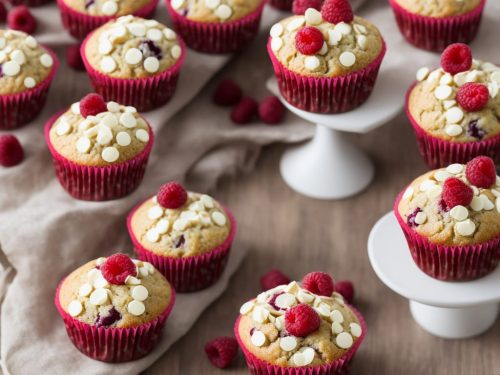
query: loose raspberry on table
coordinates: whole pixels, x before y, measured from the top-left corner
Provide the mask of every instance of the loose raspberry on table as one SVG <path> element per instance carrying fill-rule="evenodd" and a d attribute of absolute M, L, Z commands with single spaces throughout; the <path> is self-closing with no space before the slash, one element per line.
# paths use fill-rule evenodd
<path fill-rule="evenodd" d="M 117 253 L 107 258 L 105 262 L 100 266 L 100 270 L 104 278 L 110 283 L 116 285 L 120 285 L 124 284 L 128 276 L 136 276 L 136 266 L 133 262 L 129 256 L 121 253 Z"/>
<path fill-rule="evenodd" d="M 272 269 L 260 278 L 260 282 L 262 290 L 265 291 L 272 289 L 280 285 L 285 285 L 289 283 L 290 279 L 280 271 L 276 269 Z"/>
<path fill-rule="evenodd" d="M 305 275 L 302 281 L 302 287 L 313 293 L 318 295 L 330 297 L 334 291 L 334 284 L 333 280 L 329 274 L 322 272 L 312 272 Z"/>
<path fill-rule="evenodd" d="M 161 186 L 157 194 L 157 200 L 160 205 L 165 208 L 174 209 L 181 207 L 187 202 L 188 196 L 186 189 L 178 182 L 170 182 Z"/>
<path fill-rule="evenodd" d="M 473 196 L 473 190 L 466 184 L 462 180 L 452 177 L 445 180 L 442 193 L 442 197 L 446 204 L 449 209 L 451 209 L 456 206 L 461 205 L 466 207 L 471 203 Z"/>
<path fill-rule="evenodd" d="M 210 361 L 214 366 L 222 369 L 229 367 L 236 357 L 238 353 L 238 344 L 235 338 L 231 337 L 218 337 L 208 342 L 205 346 L 205 352 L 207 356 Z"/>
<path fill-rule="evenodd" d="M 24 152 L 22 147 L 20 143 L 17 138 L 13 135 L 8 134 L 0 136 L 0 165 L 6 167 L 10 167 L 18 165 L 24 158 Z"/>
<path fill-rule="evenodd" d="M 7 19 L 7 12 L 8 14 L 6 7 L 4 3 L 0 1 L 0 22 L 5 22 Z"/>
<path fill-rule="evenodd" d="M 488 157 L 484 156 L 478 156 L 467 163 L 465 172 L 467 178 L 470 183 L 478 187 L 483 188 L 489 188 L 496 183 L 496 168 L 494 163 L 492 159 Z"/>
<path fill-rule="evenodd" d="M 354 286 L 352 282 L 348 280 L 343 280 L 341 281 L 337 281 L 335 284 L 335 292 L 336 292 L 342 295 L 347 303 L 351 304 L 354 298 L 355 293 Z"/>
<path fill-rule="evenodd" d="M 324 42 L 324 38 L 322 32 L 318 28 L 310 26 L 305 26 L 296 33 L 295 40 L 296 47 L 299 52 L 305 55 L 313 55 L 320 51 L 323 46 Z"/>
<path fill-rule="evenodd" d="M 242 90 L 240 86 L 236 82 L 231 79 L 223 79 L 218 85 L 213 94 L 213 99 L 214 103 L 220 106 L 233 106 L 237 104 L 241 100 L 242 96 Z"/>
<path fill-rule="evenodd" d="M 441 65 L 444 70 L 452 75 L 469 70 L 472 66 L 472 53 L 469 46 L 465 44 L 461 43 L 456 43 L 448 46 L 443 52 L 441 56 Z"/>
<path fill-rule="evenodd" d="M 107 111 L 107 106 L 102 96 L 98 94 L 93 93 L 87 95 L 81 99 L 80 104 L 80 113 L 85 119 L 89 116 L 94 116 L 100 113 Z"/>
<path fill-rule="evenodd" d="M 321 8 L 323 1 L 321 0 L 294 0 L 292 6 L 292 12 L 296 15 L 304 15 L 306 10 L 310 8 L 313 8 L 319 11 L 321 10 Z"/>
<path fill-rule="evenodd" d="M 285 108 L 279 99 L 275 96 L 269 96 L 261 101 L 258 108 L 259 116 L 262 121 L 267 124 L 273 125 L 278 124 L 282 121 L 285 115 Z"/>
<path fill-rule="evenodd" d="M 350 23 L 354 18 L 353 10 L 348 0 L 325 0 L 322 7 L 321 12 L 323 19 L 331 23 L 336 24 L 341 22 Z"/>
<path fill-rule="evenodd" d="M 33 34 L 37 27 L 37 22 L 35 18 L 31 13 L 27 6 L 21 5 L 22 6 L 17 6 L 11 9 L 7 17 L 7 21 L 8 27 L 14 30 L 22 31 L 28 34 Z"/>
<path fill-rule="evenodd" d="M 231 120 L 236 124 L 247 124 L 254 120 L 257 114 L 258 110 L 258 105 L 256 101 L 252 98 L 248 97 L 243 97 L 239 103 L 235 106 L 231 114 Z"/>
<path fill-rule="evenodd" d="M 319 329 L 321 322 L 320 316 L 318 314 L 312 307 L 306 304 L 299 304 L 288 309 L 285 314 L 285 327 L 286 331 L 292 335 L 299 337 L 304 337 L 315 331 Z"/>
<path fill-rule="evenodd" d="M 85 69 L 84 63 L 80 53 L 80 44 L 76 43 L 78 44 L 73 44 L 69 46 L 66 50 L 66 60 L 69 66 L 74 69 L 80 71 L 84 71 Z"/>
<path fill-rule="evenodd" d="M 459 88 L 456 96 L 456 100 L 460 106 L 464 109 L 469 112 L 476 112 L 481 110 L 487 105 L 489 98 L 489 89 L 483 84 L 470 82 L 465 84 Z"/>

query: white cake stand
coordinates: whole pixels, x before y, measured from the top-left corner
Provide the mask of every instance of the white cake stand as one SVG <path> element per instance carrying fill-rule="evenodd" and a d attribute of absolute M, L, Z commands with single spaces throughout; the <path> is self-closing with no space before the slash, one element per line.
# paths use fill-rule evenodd
<path fill-rule="evenodd" d="M 279 97 L 286 107 L 293 113 L 307 121 L 316 124 L 316 132 L 312 140 L 305 144 L 291 148 L 284 153 L 280 165 L 281 174 L 286 183 L 294 190 L 309 197 L 321 199 L 341 199 L 357 194 L 368 186 L 374 176 L 374 166 L 366 154 L 348 141 L 341 132 L 357 133 L 364 134 L 382 125 L 397 115 L 403 109 L 405 93 L 410 84 L 400 78 L 405 75 L 392 69 L 385 69 L 380 72 L 374 91 L 367 102 L 360 107 L 346 113 L 330 115 L 311 113 L 298 109 L 285 101 L 279 92 L 275 78 L 269 79 L 268 84 L 269 90 Z"/>
<path fill-rule="evenodd" d="M 402 296 L 410 300 L 410 308 L 412 315 L 419 325 L 432 334 L 443 338 L 454 339 L 466 338 L 476 336 L 488 330 L 496 321 L 499 309 L 500 295 L 500 266 L 490 275 L 474 281 L 466 282 L 444 282 L 429 277 L 418 268 L 411 257 L 404 235 L 393 213 L 387 214 L 378 221 L 371 231 L 368 242 L 368 251 L 371 264 L 379 278 L 391 289 Z"/>

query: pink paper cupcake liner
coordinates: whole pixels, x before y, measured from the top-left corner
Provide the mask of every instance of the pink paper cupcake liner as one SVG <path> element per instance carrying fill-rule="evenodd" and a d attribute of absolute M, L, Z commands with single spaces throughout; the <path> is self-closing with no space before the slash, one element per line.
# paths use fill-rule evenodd
<path fill-rule="evenodd" d="M 79 12 L 71 8 L 62 0 L 56 0 L 61 13 L 61 17 L 64 28 L 75 38 L 81 40 L 85 38 L 90 32 L 111 20 L 117 18 L 113 16 L 95 16 Z M 153 16 L 159 0 L 152 0 L 151 2 L 133 13 L 134 16 L 145 18 L 149 18 Z"/>
<path fill-rule="evenodd" d="M 257 35 L 263 10 L 266 0 L 262 1 L 257 9 L 239 20 L 223 23 L 205 23 L 190 20 L 177 12 L 171 5 L 171 0 L 165 0 L 167 7 L 176 30 L 182 37 L 187 45 L 191 48 L 200 52 L 216 54 L 232 53 L 242 49 Z"/>
<path fill-rule="evenodd" d="M 465 14 L 456 16 L 441 18 L 423 16 L 409 12 L 398 4 L 395 0 L 388 0 L 393 10 L 399 28 L 402 34 L 408 42 L 419 48 L 440 52 L 446 48 L 449 44 L 460 42 L 465 43 L 469 43 L 476 37 L 480 24 L 486 0 L 482 0 L 480 4 L 476 8 Z"/>
<path fill-rule="evenodd" d="M 420 153 L 426 163 L 430 169 L 442 168 L 454 163 L 458 163 L 465 164 L 469 161 L 477 156 L 484 155 L 492 158 L 496 164 L 500 164 L 500 136 L 495 136 L 487 139 L 469 142 L 452 142 L 432 136 L 423 129 L 412 115 L 409 108 L 409 98 L 415 84 L 407 91 L 405 109 L 407 117 L 412 125 L 416 138 Z"/>
<path fill-rule="evenodd" d="M 269 4 L 274 7 L 280 10 L 286 11 L 290 11 L 292 8 L 292 6 L 293 0 L 270 0 Z"/>
<path fill-rule="evenodd" d="M 80 321 L 74 318 L 63 309 L 59 300 L 59 294 L 62 283 L 62 280 L 56 291 L 55 302 L 56 307 L 64 322 L 68 336 L 76 348 L 84 354 L 91 358 L 101 361 L 115 363 L 135 360 L 143 357 L 150 353 L 161 338 L 165 323 L 173 308 L 175 303 L 175 290 L 172 288 L 171 300 L 163 313 L 152 321 L 133 328 L 115 328 L 97 327 Z"/>
<path fill-rule="evenodd" d="M 143 178 L 154 141 L 154 135 L 152 130 L 148 123 L 150 137 L 149 141 L 143 150 L 137 155 L 131 159 L 114 165 L 100 167 L 80 165 L 64 157 L 51 145 L 49 132 L 52 126 L 62 113 L 58 113 L 49 119 L 45 126 L 45 138 L 53 159 L 56 175 L 63 188 L 73 197 L 77 199 L 91 201 L 103 201 L 121 198 L 133 192 L 140 184 Z"/>
<path fill-rule="evenodd" d="M 272 62 L 280 91 L 285 100 L 295 107 L 309 112 L 320 113 L 337 113 L 346 112 L 359 106 L 367 100 L 372 92 L 375 84 L 379 69 L 386 51 L 386 46 L 384 42 L 380 53 L 375 60 L 366 67 L 356 72 L 351 73 L 344 76 L 334 77 L 310 77 L 301 75 L 290 70 L 283 65 L 276 57 L 271 48 L 271 39 L 268 40 L 268 52 Z"/>
<path fill-rule="evenodd" d="M 420 235 L 406 223 L 399 213 L 398 207 L 403 195 L 404 191 L 402 191 L 397 198 L 394 208 L 395 215 L 407 241 L 410 252 L 417 266 L 425 273 L 433 278 L 445 281 L 465 281 L 477 279 L 485 276 L 494 271 L 500 261 L 500 236 L 484 243 L 472 245 L 454 246 L 439 245 L 432 243 L 426 238 Z"/>
<path fill-rule="evenodd" d="M 0 130 L 9 130 L 17 128 L 33 120 L 41 111 L 45 104 L 48 92 L 59 66 L 59 61 L 55 53 L 44 45 L 43 47 L 51 56 L 54 62 L 52 69 L 48 76 L 42 81 L 34 87 L 28 90 L 18 93 L 7 95 L 0 95 Z"/>
<path fill-rule="evenodd" d="M 231 229 L 227 238 L 221 245 L 202 255 L 183 258 L 177 258 L 162 256 L 154 253 L 143 247 L 135 236 L 132 229 L 131 224 L 132 217 L 140 204 L 132 210 L 127 219 L 127 228 L 136 252 L 139 259 L 153 264 L 167 279 L 171 283 L 178 293 L 182 293 L 193 292 L 207 288 L 219 280 L 226 266 L 229 256 L 231 248 L 236 232 L 237 223 L 233 215 L 226 207 L 223 208 L 231 223 Z"/>
<path fill-rule="evenodd" d="M 15 6 L 20 5 L 24 5 L 32 7 L 40 6 L 52 2 L 52 0 L 8 0 L 11 4 Z"/>
<path fill-rule="evenodd" d="M 318 366 L 294 367 L 282 367 L 277 365 L 273 365 L 257 357 L 247 349 L 240 336 L 238 327 L 241 319 L 241 314 L 237 319 L 234 328 L 234 333 L 240 347 L 244 354 L 248 367 L 250 373 L 258 375 L 323 375 L 346 374 L 349 370 L 350 365 L 353 358 L 358 350 L 366 335 L 367 329 L 365 320 L 357 310 L 353 307 L 349 306 L 352 310 L 358 319 L 362 328 L 362 334 L 348 351 L 340 358 L 330 363 Z"/>

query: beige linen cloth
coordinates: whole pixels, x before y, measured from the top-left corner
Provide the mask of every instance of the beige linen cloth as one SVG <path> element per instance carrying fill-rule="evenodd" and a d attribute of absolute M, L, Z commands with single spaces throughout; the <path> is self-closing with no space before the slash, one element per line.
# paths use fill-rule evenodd
<path fill-rule="evenodd" d="M 153 353 L 143 359 L 130 363 L 111 365 L 89 359 L 76 350 L 67 338 L 63 324 L 53 304 L 54 292 L 57 284 L 64 275 L 91 259 L 118 251 L 132 251 L 131 244 L 127 237 L 125 219 L 127 212 L 142 198 L 154 193 L 161 184 L 172 179 L 187 181 L 188 188 L 209 191 L 222 175 L 251 171 L 263 145 L 275 142 L 299 142 L 312 136 L 314 128 L 291 115 L 287 116 L 286 123 L 278 127 L 271 127 L 261 124 L 239 127 L 230 123 L 228 110 L 214 107 L 210 100 L 215 80 L 194 99 L 211 77 L 229 61 L 228 56 L 208 56 L 189 51 L 176 95 L 168 106 L 146 114 L 157 136 L 144 181 L 136 192 L 121 200 L 102 203 L 82 202 L 70 198 L 56 181 L 49 153 L 43 138 L 43 125 L 50 115 L 76 101 L 91 90 L 86 75 L 68 69 L 63 58 L 44 111 L 33 123 L 15 132 L 25 147 L 26 160 L 18 167 L 0 170 L 0 297 L 1 305 L 0 328 L 0 355 L 3 374 L 135 374 L 145 369 L 155 361 L 178 339 L 187 332 L 203 310 L 223 292 L 230 276 L 237 268 L 244 256 L 244 248 L 236 241 L 228 267 L 221 281 L 210 289 L 199 293 L 178 296 L 176 305 L 167 325 L 163 339 Z M 436 66 L 439 60 L 437 55 L 417 50 L 405 43 L 398 32 L 386 0 L 373 0 L 361 8 L 361 13 L 379 26 L 386 39 L 389 51 L 383 69 L 392 69 L 410 82 L 417 67 L 423 65 Z M 261 36 L 224 71 L 224 76 L 231 76 L 243 84 L 246 92 L 261 98 L 266 95 L 265 81 L 272 73 L 265 49 L 266 35 L 270 25 L 282 16 L 279 12 L 266 8 Z M 498 52 L 495 48 L 498 31 L 497 16 L 500 11 L 500 3 L 489 0 L 479 39 L 472 45 L 477 57 L 499 62 Z M 41 23 L 37 36 L 41 41 L 54 47 L 61 56 L 70 39 L 62 29 L 55 6 L 51 5 L 34 11 Z M 160 4 L 156 18 L 164 23 L 168 20 L 164 4 Z"/>

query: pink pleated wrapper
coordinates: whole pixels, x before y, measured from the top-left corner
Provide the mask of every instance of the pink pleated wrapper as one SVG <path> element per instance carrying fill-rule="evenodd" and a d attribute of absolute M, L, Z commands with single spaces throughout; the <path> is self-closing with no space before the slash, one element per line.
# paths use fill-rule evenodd
<path fill-rule="evenodd" d="M 409 98 L 415 84 L 407 91 L 405 109 L 407 117 L 412 125 L 421 155 L 430 169 L 442 168 L 454 163 L 465 164 L 472 159 L 481 155 L 489 156 L 494 160 L 496 164 L 500 164 L 500 136 L 495 136 L 487 139 L 470 142 L 452 142 L 432 136 L 424 130 L 410 113 L 409 104 Z"/>
<path fill-rule="evenodd" d="M 65 324 L 67 333 L 69 338 L 77 349 L 90 358 L 101 361 L 114 363 L 125 362 L 139 359 L 145 356 L 151 352 L 161 338 L 166 321 L 174 306 L 176 297 L 174 288 L 171 288 L 172 292 L 170 301 L 164 312 L 152 321 L 132 328 L 114 328 L 98 327 L 79 321 L 66 312 L 62 307 L 59 300 L 59 293 L 63 280 L 58 286 L 55 297 L 55 305 Z"/>
<path fill-rule="evenodd" d="M 148 123 L 150 139 L 144 149 L 132 159 L 113 165 L 99 167 L 80 165 L 64 157 L 51 145 L 49 132 L 52 126 L 62 113 L 58 113 L 48 120 L 45 126 L 45 138 L 53 159 L 56 175 L 63 188 L 73 197 L 77 199 L 91 201 L 106 201 L 121 198 L 130 194 L 139 186 L 143 178 L 154 141 L 154 134 Z"/>
<path fill-rule="evenodd" d="M 118 17 L 112 16 L 96 16 L 79 12 L 71 8 L 62 0 L 56 0 L 61 13 L 61 17 L 64 28 L 75 38 L 81 40 L 85 38 L 89 33 L 111 20 Z M 140 8 L 133 13 L 134 16 L 145 18 L 151 18 L 154 14 L 159 0 L 152 0 L 150 3 L 141 8 Z"/>
<path fill-rule="evenodd" d="M 171 5 L 170 0 L 165 0 L 169 12 L 175 28 L 189 47 L 200 52 L 215 54 L 233 53 L 242 49 L 257 35 L 261 19 L 262 13 L 266 0 L 262 1 L 261 5 L 254 11 L 239 20 L 221 23 L 205 23 L 190 20 L 177 12 Z"/>
<path fill-rule="evenodd" d="M 292 8 L 293 0 L 270 0 L 269 3 L 272 6 L 278 9 L 285 11 L 290 11 Z"/>
<path fill-rule="evenodd" d="M 399 195 L 394 206 L 394 212 L 399 224 L 402 229 L 408 244 L 411 255 L 416 264 L 423 272 L 432 277 L 444 281 L 465 281 L 477 279 L 486 276 L 495 270 L 500 260 L 500 236 L 484 243 L 471 245 L 455 246 L 449 246 L 433 244 L 427 238 L 420 235 L 406 223 L 399 213 L 398 207 L 404 193 L 404 189 Z"/>
<path fill-rule="evenodd" d="M 13 5 L 15 6 L 20 5 L 24 5 L 32 7 L 35 7 L 47 4 L 53 1 L 54 0 L 6 0 L 9 2 Z"/>
<path fill-rule="evenodd" d="M 423 16 L 409 12 L 398 4 L 395 0 L 388 0 L 393 10 L 399 28 L 402 34 L 408 42 L 419 48 L 439 52 L 443 50 L 450 44 L 459 42 L 464 43 L 469 43 L 475 38 L 479 29 L 486 0 L 482 0 L 480 4 L 476 8 L 465 14 L 456 16 L 441 18 Z"/>
<path fill-rule="evenodd" d="M 9 130 L 17 128 L 33 120 L 40 112 L 44 107 L 49 89 L 59 66 L 59 61 L 55 53 L 49 48 L 42 46 L 50 55 L 54 62 L 52 69 L 48 76 L 34 87 L 23 92 L 7 95 L 0 95 L 0 130 Z"/>
<path fill-rule="evenodd" d="M 367 329 L 366 322 L 360 313 L 353 307 L 349 305 L 352 310 L 358 319 L 362 328 L 362 334 L 348 351 L 340 358 L 330 363 L 318 366 L 294 367 L 282 367 L 277 365 L 273 365 L 257 357 L 247 349 L 240 336 L 238 327 L 241 319 L 241 314 L 237 319 L 234 328 L 234 333 L 240 347 L 244 354 L 248 367 L 250 373 L 258 375 L 326 375 L 345 374 L 349 372 L 350 365 L 353 358 L 358 350 L 366 335 Z"/>
<path fill-rule="evenodd" d="M 320 113 L 338 113 L 350 111 L 364 103 L 369 97 L 373 90 L 381 63 L 382 63 L 386 50 L 385 42 L 383 42 L 382 50 L 372 63 L 360 70 L 343 76 L 335 77 L 310 77 L 301 75 L 290 70 L 283 65 L 276 57 L 271 48 L 271 38 L 269 38 L 267 47 L 274 69 L 280 91 L 285 100 L 295 107 L 309 112 Z"/>
<path fill-rule="evenodd" d="M 136 210 L 140 207 L 141 203 L 134 208 L 127 218 L 127 225 L 128 231 L 138 257 L 141 261 L 146 261 L 154 265 L 167 279 L 171 283 L 178 293 L 195 292 L 206 288 L 218 281 L 226 266 L 229 256 L 231 248 L 236 232 L 237 223 L 232 213 L 224 206 L 224 210 L 231 223 L 231 230 L 226 240 L 219 246 L 202 255 L 183 258 L 166 257 L 153 253 L 140 244 L 132 230 L 131 221 Z"/>

